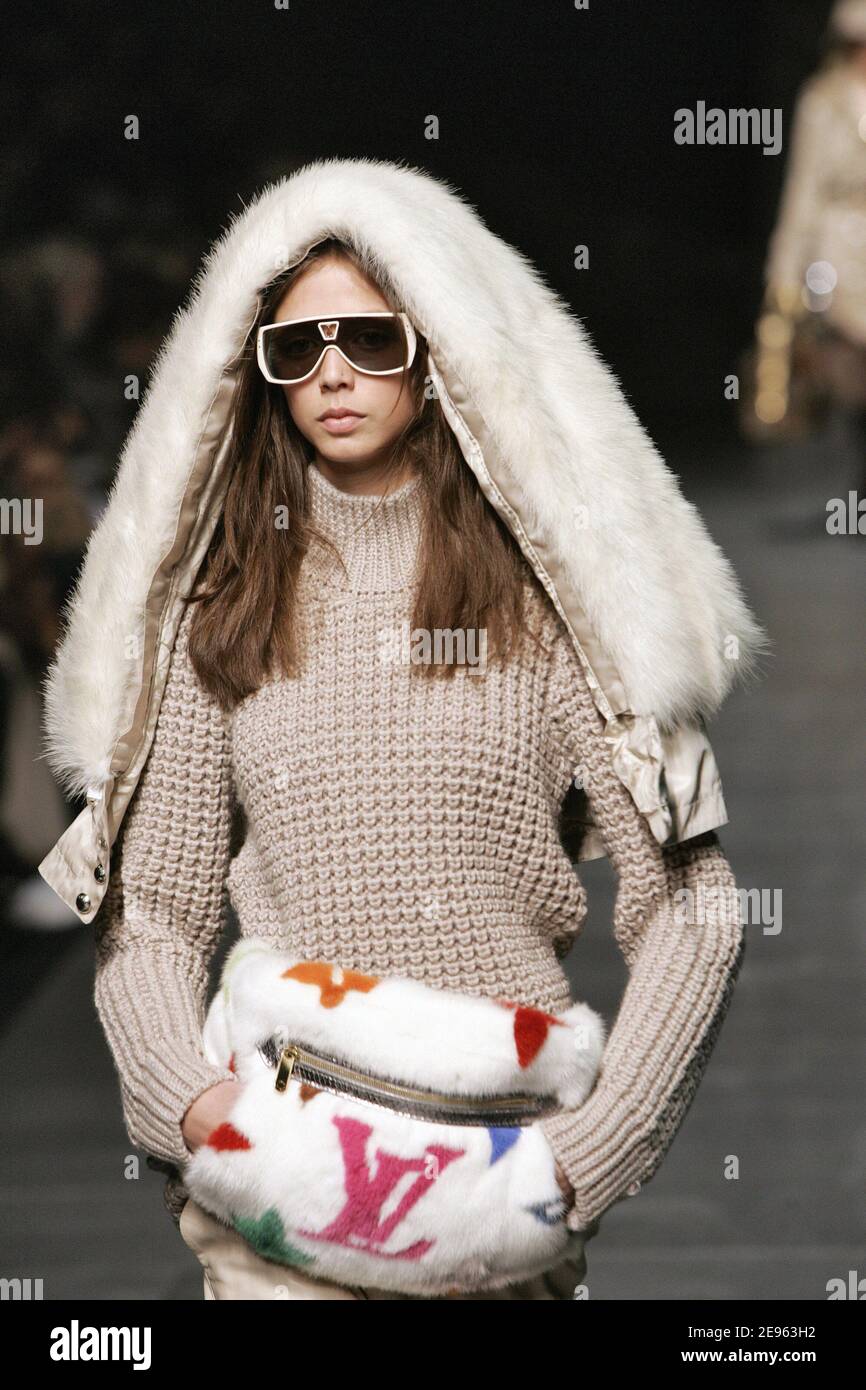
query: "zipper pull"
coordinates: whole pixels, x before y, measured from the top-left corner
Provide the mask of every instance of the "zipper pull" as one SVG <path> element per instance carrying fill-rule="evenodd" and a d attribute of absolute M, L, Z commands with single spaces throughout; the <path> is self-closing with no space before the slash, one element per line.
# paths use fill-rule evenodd
<path fill-rule="evenodd" d="M 275 1089 L 279 1092 L 284 1092 L 291 1077 L 298 1054 L 297 1046 L 289 1045 L 284 1048 L 280 1055 L 275 1082 Z"/>

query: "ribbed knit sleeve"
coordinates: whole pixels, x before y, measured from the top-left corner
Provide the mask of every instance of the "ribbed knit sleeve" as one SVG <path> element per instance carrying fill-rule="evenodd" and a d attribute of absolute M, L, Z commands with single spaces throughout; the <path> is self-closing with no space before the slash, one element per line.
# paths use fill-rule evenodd
<path fill-rule="evenodd" d="M 677 846 L 661 848 L 613 770 L 598 714 L 569 639 L 564 635 L 555 652 L 550 688 L 550 729 L 573 768 L 580 770 L 593 814 L 618 878 L 613 931 L 629 970 L 629 979 L 605 1047 L 595 1088 L 579 1109 L 559 1113 L 540 1122 L 559 1163 L 575 1190 L 575 1202 L 566 1219 L 570 1230 L 587 1229 L 616 1201 L 635 1193 L 657 1171 L 695 1095 L 728 1008 L 745 947 L 734 877 L 713 831 Z"/>
<path fill-rule="evenodd" d="M 187 657 L 187 637 L 192 611 L 190 607 L 181 621 L 149 756 L 114 845 L 108 890 L 93 924 L 96 932 L 95 1002 L 119 1075 L 125 1125 L 132 1142 L 158 1158 L 182 1165 L 191 1157 L 179 1126 L 188 1107 L 207 1088 L 234 1075 L 205 1058 L 201 1036 L 208 984 L 208 966 L 224 926 L 234 795 L 227 722 L 218 706 L 202 690 Z"/>

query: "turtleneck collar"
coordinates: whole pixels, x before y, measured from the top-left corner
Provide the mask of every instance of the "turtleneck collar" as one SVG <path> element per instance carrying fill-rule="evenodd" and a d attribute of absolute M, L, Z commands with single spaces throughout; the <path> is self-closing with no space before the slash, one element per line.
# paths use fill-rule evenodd
<path fill-rule="evenodd" d="M 343 560 L 347 573 L 339 566 L 331 552 L 317 542 L 313 542 L 302 566 L 303 581 L 316 593 L 362 593 L 395 592 L 409 588 L 414 580 L 422 511 L 421 479 L 416 475 L 385 496 L 348 493 L 326 479 L 314 462 L 308 464 L 310 517 L 315 526 L 335 544 Z"/>

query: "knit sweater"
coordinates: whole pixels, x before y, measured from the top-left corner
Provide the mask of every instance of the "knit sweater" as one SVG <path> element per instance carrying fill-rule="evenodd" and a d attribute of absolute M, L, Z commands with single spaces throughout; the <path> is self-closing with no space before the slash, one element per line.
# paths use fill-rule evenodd
<path fill-rule="evenodd" d="M 401 974 L 444 988 L 503 998 L 555 1013 L 572 999 L 561 961 L 582 928 L 585 893 L 560 835 L 560 811 L 577 768 L 619 879 L 613 931 L 631 973 L 593 1091 L 582 1107 L 539 1121 L 577 1196 L 567 1224 L 581 1230 L 655 1172 L 697 1088 L 728 1004 L 744 945 L 731 871 L 713 834 L 662 852 L 614 770 L 582 667 L 562 621 L 538 584 L 526 583 L 527 615 L 543 645 L 524 642 L 508 664 L 483 663 L 471 649 L 451 680 L 424 679 L 399 657 L 401 624 L 409 621 L 425 491 L 418 476 L 383 498 L 345 493 L 309 465 L 310 517 L 337 545 L 346 570 L 316 541 L 302 561 L 296 614 L 305 660 L 297 675 L 272 677 L 227 715 L 200 686 L 186 653 L 192 606 L 179 626 L 151 750 L 115 843 L 109 888 L 96 919 L 95 1003 L 119 1073 L 124 1119 L 131 1141 L 174 1170 L 174 1203 L 186 1196 L 178 1175 L 190 1155 L 180 1128 L 186 1110 L 205 1089 L 235 1074 L 207 1060 L 201 1038 L 212 958 L 233 905 L 241 934 L 262 936 L 299 955 L 375 975 Z M 676 923 L 673 894 L 683 887 L 720 889 L 727 908 L 699 927 Z M 239 811 L 247 829 L 239 851 L 232 833 Z"/>

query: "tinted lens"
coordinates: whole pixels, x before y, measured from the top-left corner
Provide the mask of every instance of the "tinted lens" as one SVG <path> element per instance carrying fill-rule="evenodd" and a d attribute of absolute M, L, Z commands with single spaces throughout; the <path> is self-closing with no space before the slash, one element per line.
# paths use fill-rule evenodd
<path fill-rule="evenodd" d="M 282 329 L 273 329 L 264 335 L 265 358 L 271 375 L 282 381 L 291 381 L 300 379 L 312 370 L 324 346 L 321 336 L 315 322 L 291 325 Z"/>
<path fill-rule="evenodd" d="M 353 364 L 360 369 L 377 372 L 390 371 L 403 366 L 406 356 L 405 332 L 401 320 L 393 318 L 362 317 L 342 319 L 336 342 Z M 265 358 L 271 375 L 282 381 L 290 382 L 301 379 L 313 369 L 329 339 L 324 339 L 318 327 L 319 319 L 273 329 L 264 335 Z"/>
<path fill-rule="evenodd" d="M 342 320 L 338 340 L 339 344 L 350 360 L 361 369 L 381 372 L 401 367 L 405 360 L 405 337 L 402 321 L 394 318 L 358 318 Z"/>

